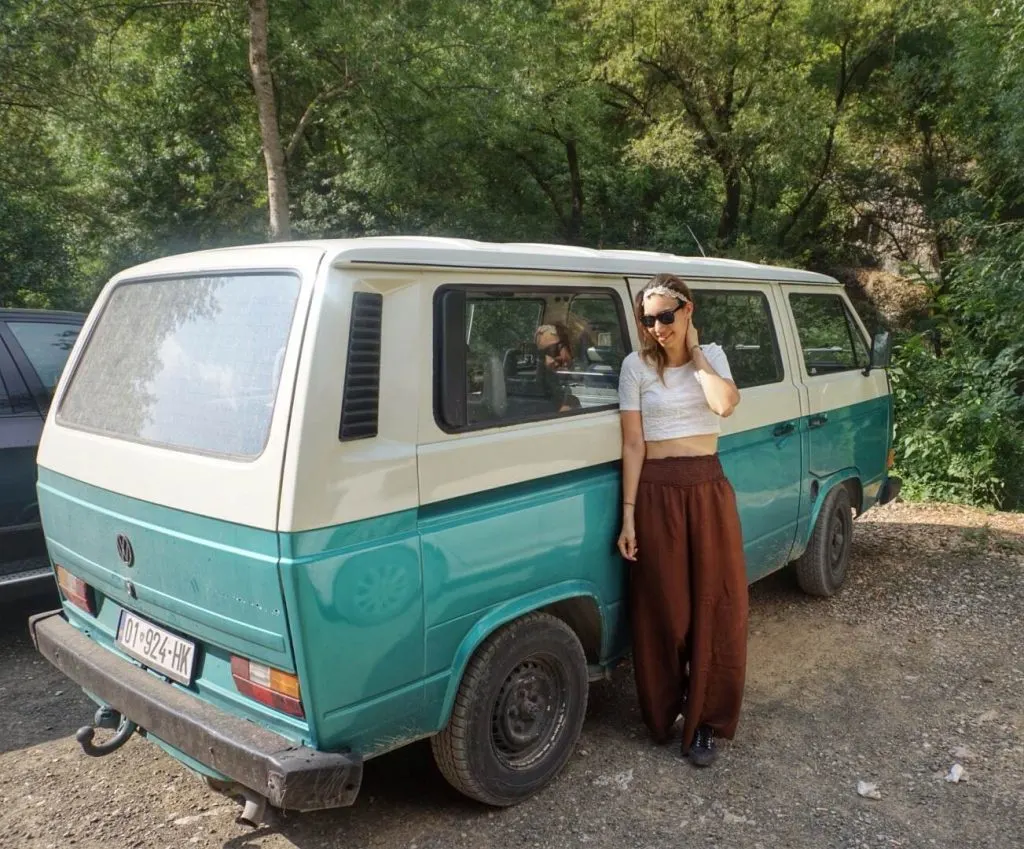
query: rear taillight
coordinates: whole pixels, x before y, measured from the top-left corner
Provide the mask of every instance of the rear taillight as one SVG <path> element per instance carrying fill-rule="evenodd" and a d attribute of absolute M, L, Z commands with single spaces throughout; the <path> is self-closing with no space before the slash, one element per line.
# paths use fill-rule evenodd
<path fill-rule="evenodd" d="M 299 717 L 304 716 L 297 676 L 233 655 L 231 661 L 232 677 L 239 692 L 246 696 L 275 709 Z"/>
<path fill-rule="evenodd" d="M 56 570 L 58 585 L 68 601 L 91 615 L 95 615 L 96 609 L 93 589 L 83 580 L 72 574 L 60 565 L 56 565 Z"/>
<path fill-rule="evenodd" d="M 889 449 L 887 456 L 886 468 L 890 469 L 894 466 L 895 453 L 894 449 Z"/>

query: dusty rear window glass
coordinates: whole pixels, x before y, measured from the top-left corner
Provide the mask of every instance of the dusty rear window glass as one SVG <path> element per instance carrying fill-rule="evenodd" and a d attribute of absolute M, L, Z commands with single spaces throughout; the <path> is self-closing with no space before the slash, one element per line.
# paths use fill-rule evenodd
<path fill-rule="evenodd" d="M 285 274 L 248 274 L 231 276 L 195 277 L 123 283 L 113 290 L 62 400 L 58 418 L 61 423 L 130 440 L 192 451 L 238 457 L 256 457 L 265 448 L 288 335 L 300 287 L 297 277 Z"/>

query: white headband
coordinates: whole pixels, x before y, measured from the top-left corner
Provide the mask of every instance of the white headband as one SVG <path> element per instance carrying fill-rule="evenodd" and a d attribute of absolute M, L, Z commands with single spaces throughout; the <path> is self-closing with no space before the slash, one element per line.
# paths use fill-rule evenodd
<path fill-rule="evenodd" d="M 661 295 L 681 300 L 685 303 L 689 303 L 689 299 L 682 293 L 666 285 L 654 285 L 644 289 L 643 298 L 645 299 L 653 295 Z"/>

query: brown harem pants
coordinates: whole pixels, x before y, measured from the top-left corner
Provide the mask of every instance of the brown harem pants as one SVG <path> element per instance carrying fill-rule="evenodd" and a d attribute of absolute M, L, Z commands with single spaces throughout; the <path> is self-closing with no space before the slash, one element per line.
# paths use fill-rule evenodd
<path fill-rule="evenodd" d="M 717 455 L 644 460 L 635 506 L 638 559 L 630 567 L 630 610 L 636 683 L 642 716 L 656 741 L 665 742 L 679 713 L 685 714 L 682 747 L 688 748 L 698 725 L 708 724 L 717 735 L 731 740 L 737 727 L 745 680 L 748 604 L 748 592 L 741 530 L 733 488 L 724 474 Z"/>

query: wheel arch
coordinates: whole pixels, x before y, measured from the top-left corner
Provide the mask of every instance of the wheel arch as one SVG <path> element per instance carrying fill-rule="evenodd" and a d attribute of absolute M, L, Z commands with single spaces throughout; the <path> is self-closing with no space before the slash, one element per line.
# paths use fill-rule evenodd
<path fill-rule="evenodd" d="M 832 490 L 839 485 L 846 487 L 850 495 L 851 503 L 859 516 L 861 511 L 861 500 L 862 488 L 860 470 L 855 467 L 848 467 L 819 480 L 817 494 L 811 508 L 806 539 L 802 541 L 805 546 L 812 535 L 822 507 Z"/>
<path fill-rule="evenodd" d="M 440 711 L 434 724 L 439 730 L 447 724 L 454 704 L 457 692 L 470 660 L 482 643 L 498 629 L 530 613 L 545 612 L 565 622 L 576 634 L 582 645 L 588 662 L 596 662 L 603 653 L 603 642 L 606 637 L 605 618 L 597 586 L 588 581 L 572 581 L 559 584 L 504 602 L 485 611 L 467 633 L 455 653 Z"/>

